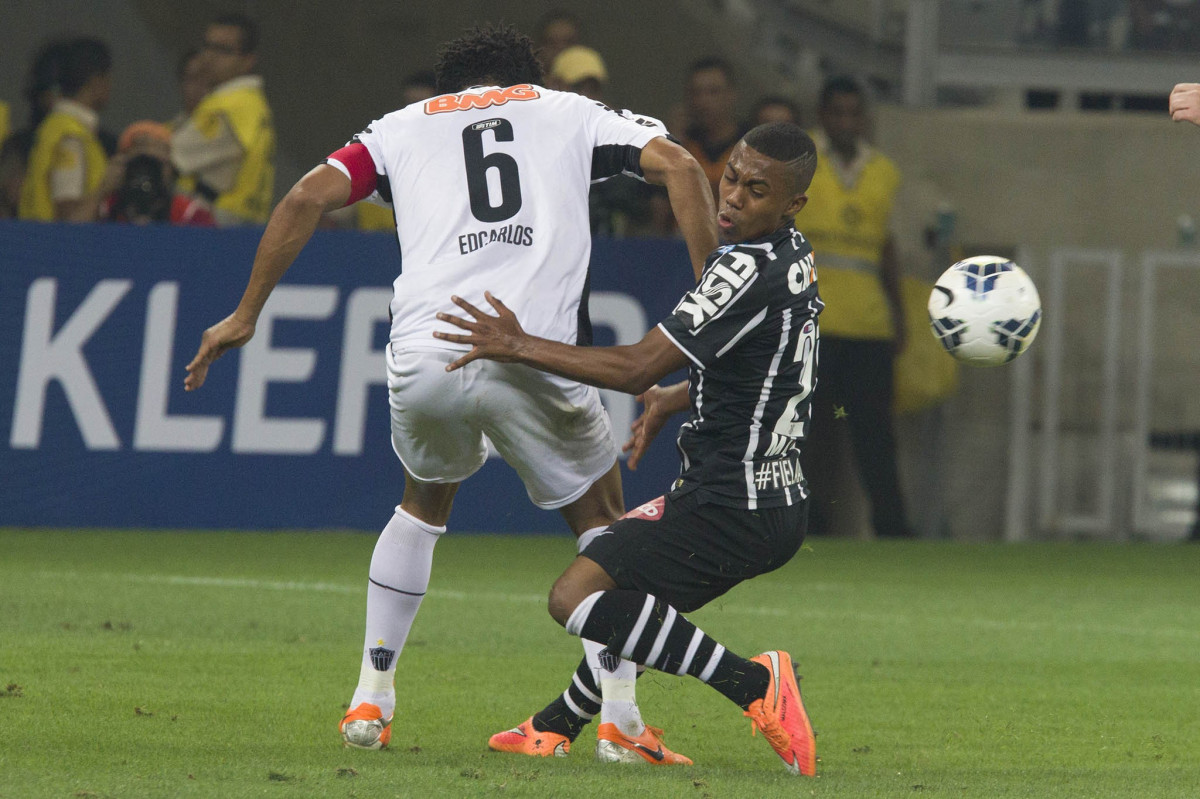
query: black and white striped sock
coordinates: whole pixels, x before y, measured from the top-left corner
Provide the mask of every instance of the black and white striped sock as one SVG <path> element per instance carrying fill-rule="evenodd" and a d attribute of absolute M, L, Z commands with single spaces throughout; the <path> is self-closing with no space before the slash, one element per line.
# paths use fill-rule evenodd
<path fill-rule="evenodd" d="M 622 657 L 667 673 L 693 676 L 708 684 L 744 709 L 752 702 L 765 694 L 769 679 L 766 669 L 729 651 L 677 612 L 675 608 L 649 594 L 627 590 L 595 592 L 583 600 L 568 619 L 566 628 L 569 633 L 604 644 Z"/>
<path fill-rule="evenodd" d="M 592 670 L 585 657 L 580 663 L 567 690 L 534 716 L 533 725 L 535 730 L 554 732 L 566 736 L 573 741 L 587 724 L 600 712 L 602 702 L 600 689 L 595 683 Z"/>

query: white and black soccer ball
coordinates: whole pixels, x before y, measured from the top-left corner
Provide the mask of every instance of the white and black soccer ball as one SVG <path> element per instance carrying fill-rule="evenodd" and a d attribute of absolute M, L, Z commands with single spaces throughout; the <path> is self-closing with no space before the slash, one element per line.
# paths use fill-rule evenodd
<path fill-rule="evenodd" d="M 1015 262 L 998 256 L 976 256 L 958 262 L 945 271 L 936 282 L 928 303 L 932 332 L 952 356 L 965 363 L 977 366 L 997 366 L 1011 361 L 1027 349 L 1036 336 L 1042 316 L 1040 299 L 1035 284 Z"/>

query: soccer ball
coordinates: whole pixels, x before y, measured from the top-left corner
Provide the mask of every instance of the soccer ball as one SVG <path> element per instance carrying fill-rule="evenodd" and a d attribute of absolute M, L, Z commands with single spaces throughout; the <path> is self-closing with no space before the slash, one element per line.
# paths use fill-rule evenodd
<path fill-rule="evenodd" d="M 996 366 L 1011 361 L 1027 349 L 1036 336 L 1041 320 L 1041 305 L 1036 287 L 1027 274 L 1014 262 L 998 256 L 977 256 L 955 263 L 937 280 L 928 303 L 932 332 L 950 354 L 962 362 L 977 366 Z"/>

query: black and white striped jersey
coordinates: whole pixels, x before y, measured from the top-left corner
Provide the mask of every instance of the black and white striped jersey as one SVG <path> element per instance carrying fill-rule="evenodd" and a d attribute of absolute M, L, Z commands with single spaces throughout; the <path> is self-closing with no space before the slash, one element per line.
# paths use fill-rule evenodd
<path fill-rule="evenodd" d="M 683 466 L 674 493 L 702 492 L 707 500 L 728 506 L 751 509 L 791 505 L 808 497 L 799 459 L 800 443 L 807 434 L 811 418 L 810 403 L 816 380 L 818 316 L 824 305 L 819 298 L 811 245 L 790 223 L 763 238 L 746 243 L 720 247 L 709 256 L 697 288 L 687 293 L 659 328 L 688 356 L 691 417 L 681 428 L 678 441 Z"/>

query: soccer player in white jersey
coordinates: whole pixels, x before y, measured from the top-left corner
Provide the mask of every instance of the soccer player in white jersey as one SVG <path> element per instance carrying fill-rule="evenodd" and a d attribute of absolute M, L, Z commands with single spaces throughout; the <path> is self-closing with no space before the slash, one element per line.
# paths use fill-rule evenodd
<path fill-rule="evenodd" d="M 390 307 L 392 322 L 386 363 L 390 397 L 392 444 L 406 472 L 402 501 L 380 535 L 369 568 L 365 641 L 358 686 L 339 728 L 347 745 L 377 749 L 390 742 L 395 705 L 395 665 L 428 584 L 434 545 L 444 530 L 458 484 L 480 468 L 487 457 L 486 437 L 522 478 L 531 500 L 541 508 L 560 510 L 582 548 L 623 512 L 616 443 L 596 389 L 523 367 L 483 362 L 450 375 L 444 369 L 468 348 L 435 339 L 436 314 L 452 309 L 451 293 L 482 302 L 484 287 L 506 285 L 509 300 L 538 335 L 567 344 L 583 343 L 579 332 L 587 330 L 585 298 L 589 257 L 588 190 L 591 182 L 623 173 L 666 186 L 697 275 L 716 238 L 715 213 L 702 169 L 655 121 L 617 112 L 578 95 L 545 89 L 529 38 L 508 27 L 477 28 L 442 47 L 436 71 L 439 96 L 383 116 L 302 178 L 275 209 L 259 244 L 246 290 L 235 312 L 207 330 L 185 380 L 186 390 L 198 389 L 218 356 L 249 341 L 270 293 L 314 231 L 322 213 L 370 197 L 394 208 L 402 262 Z M 600 645 L 586 644 L 586 657 L 566 698 L 583 717 L 597 714 L 635 735 L 648 732 L 633 701 L 634 663 L 600 659 Z M 617 681 L 624 689 L 619 702 L 599 703 L 601 677 Z M 565 754 L 567 747 L 538 752 L 536 735 L 526 743 L 530 754 Z"/>
<path fill-rule="evenodd" d="M 556 581 L 549 598 L 549 613 L 573 635 L 605 644 L 610 652 L 668 673 L 695 676 L 738 705 L 794 775 L 816 775 L 815 740 L 788 653 L 774 649 L 747 660 L 728 650 L 681 615 L 705 605 L 742 581 L 781 567 L 798 551 L 807 529 L 808 487 L 799 463 L 800 447 L 809 430 L 817 357 L 819 300 L 812 248 L 791 220 L 804 207 L 818 157 L 812 139 L 792 123 L 773 123 L 753 128 L 734 146 L 720 182 L 718 224 L 725 244 L 710 255 L 699 284 L 679 301 L 673 313 L 635 345 L 581 349 L 525 333 L 510 308 L 487 293 L 496 317 L 457 297 L 455 303 L 474 318 L 438 317 L 471 333 L 436 333 L 442 339 L 475 347 L 447 368 L 459 369 L 481 358 L 524 364 L 594 385 L 642 395 L 646 411 L 634 426 L 631 465 L 673 412 L 691 411 L 677 438 L 682 470 L 672 491 L 632 511 L 595 538 Z M 662 763 L 669 755 L 649 739 L 633 739 L 602 724 L 597 748 L 634 762 Z M 556 711 L 533 716 L 547 727 L 540 735 L 549 745 L 572 736 Z M 689 380 L 665 389 L 654 387 L 658 380 L 686 365 Z"/>

